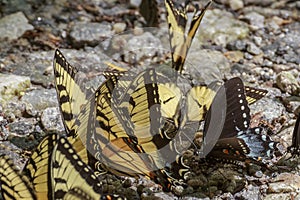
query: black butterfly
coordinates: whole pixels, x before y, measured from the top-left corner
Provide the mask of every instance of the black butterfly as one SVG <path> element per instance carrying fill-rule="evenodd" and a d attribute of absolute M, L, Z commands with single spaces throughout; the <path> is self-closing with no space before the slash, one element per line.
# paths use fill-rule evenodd
<path fill-rule="evenodd" d="M 260 127 L 250 128 L 250 111 L 245 93 L 244 85 L 241 79 L 236 77 L 227 81 L 224 84 L 217 93 L 209 111 L 205 122 L 204 133 L 203 156 L 217 160 L 221 160 L 227 162 L 245 161 L 245 160 L 250 159 L 258 161 L 262 158 L 270 158 L 277 149 L 277 143 L 273 141 L 268 135 L 263 134 L 263 129 Z"/>
<path fill-rule="evenodd" d="M 292 138 L 292 144 L 289 148 L 288 146 L 288 152 L 289 152 L 294 156 L 299 156 L 300 154 L 300 115 L 299 115 L 295 124 L 295 125 Z"/>

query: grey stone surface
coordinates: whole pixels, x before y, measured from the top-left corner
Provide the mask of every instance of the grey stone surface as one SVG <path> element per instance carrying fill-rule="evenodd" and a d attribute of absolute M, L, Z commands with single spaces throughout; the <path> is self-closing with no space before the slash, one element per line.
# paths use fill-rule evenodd
<path fill-rule="evenodd" d="M 35 28 L 30 24 L 29 24 L 27 19 L 25 15 L 22 12 L 18 12 L 10 15 L 8 15 L 0 19 L 0 40 L 2 40 L 6 38 L 9 40 L 11 40 L 19 38 L 25 31 L 29 30 L 33 30 Z"/>

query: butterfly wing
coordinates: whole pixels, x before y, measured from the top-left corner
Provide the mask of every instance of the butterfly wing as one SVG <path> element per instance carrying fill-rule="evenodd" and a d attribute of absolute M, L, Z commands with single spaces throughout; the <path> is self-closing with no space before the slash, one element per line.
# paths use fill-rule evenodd
<path fill-rule="evenodd" d="M 196 86 L 192 87 L 188 93 L 186 98 L 187 112 L 187 120 L 190 121 L 200 122 L 204 120 L 207 113 L 211 105 L 216 94 L 216 91 L 221 87 L 221 83 L 219 82 L 214 82 L 207 86 Z"/>
<path fill-rule="evenodd" d="M 56 145 L 53 150 L 53 153 L 51 157 L 51 166 L 50 170 L 51 178 L 53 189 L 53 199 L 62 199 L 66 193 L 74 188 L 79 188 L 90 196 L 95 199 L 100 199 L 102 192 L 101 184 L 96 176 L 89 166 L 84 163 L 73 148 L 66 138 L 60 137 Z"/>
<path fill-rule="evenodd" d="M 21 174 L 19 170 L 16 167 L 11 159 L 7 156 L 1 156 L 0 159 L 0 178 L 2 197 L 7 200 L 11 200 L 13 199 L 17 200 L 22 199 L 26 200 L 27 199 L 33 199 L 33 200 L 37 199 L 35 192 L 29 180 L 25 175 Z"/>
<path fill-rule="evenodd" d="M 234 163 L 237 161 L 245 161 L 250 159 L 253 161 L 260 161 L 261 159 L 270 158 L 272 157 L 275 151 L 277 151 L 277 144 L 279 143 L 273 141 L 268 135 L 263 134 L 263 129 L 259 127 L 251 128 L 245 131 L 242 131 L 237 134 L 237 137 L 225 138 L 218 140 L 212 151 L 207 155 L 207 158 L 210 159 L 218 160 L 229 163 Z M 262 163 L 256 162 L 260 165 Z"/>
<path fill-rule="evenodd" d="M 237 77 L 229 80 L 225 82 L 223 86 L 219 89 L 215 97 L 208 113 L 205 120 L 204 131 L 204 145 L 202 146 L 204 154 L 203 156 L 207 155 L 214 146 L 219 139 L 226 138 L 235 137 L 239 131 L 248 130 L 250 123 L 250 110 L 247 103 L 242 80 Z"/>
<path fill-rule="evenodd" d="M 158 27 L 159 25 L 159 12 L 157 0 L 142 0 L 142 1 L 139 7 L 140 13 L 144 18 L 147 23 L 147 26 L 152 27 Z"/>
<path fill-rule="evenodd" d="M 24 172 L 28 177 L 34 188 L 38 199 L 51 199 L 53 191 L 52 190 L 51 184 L 50 165 L 50 161 L 53 150 L 57 142 L 58 136 L 57 134 L 52 134 L 50 135 L 45 137 L 40 143 L 32 154 L 32 155 L 27 162 L 24 168 Z"/>
<path fill-rule="evenodd" d="M 298 118 L 297 118 L 293 132 L 292 139 L 292 143 L 290 147 L 288 149 L 289 152 L 291 152 L 293 156 L 298 155 L 300 154 L 300 118 L 298 115 Z"/>
<path fill-rule="evenodd" d="M 182 72 L 184 63 L 189 49 L 196 32 L 197 31 L 205 12 L 209 5 L 210 5 L 211 1 L 205 6 L 203 10 L 200 11 L 198 7 L 195 10 L 187 36 L 185 34 L 187 22 L 187 10 L 189 1 L 186 1 L 185 6 L 180 8 L 174 4 L 171 0 L 165 0 L 165 4 L 167 11 L 167 20 L 169 24 L 169 28 L 170 42 L 172 57 L 172 68 L 180 73 Z"/>
<path fill-rule="evenodd" d="M 246 100 L 247 100 L 249 105 L 254 103 L 258 100 L 264 97 L 268 92 L 267 90 L 257 88 L 246 86 L 245 87 Z"/>
<path fill-rule="evenodd" d="M 76 119 L 80 112 L 82 106 L 86 104 L 87 100 L 87 92 L 82 85 L 83 79 L 80 75 L 80 72 L 74 67 L 67 62 L 65 58 L 59 50 L 56 50 L 55 52 L 53 64 L 55 80 L 56 89 L 59 103 L 63 119 L 64 125 L 66 129 L 68 136 L 74 136 L 74 130 L 77 126 Z"/>
<path fill-rule="evenodd" d="M 250 110 L 248 106 L 248 103 L 246 99 L 244 87 L 243 83 L 241 79 L 236 77 L 229 80 L 224 83 L 225 90 L 225 94 L 217 97 L 224 100 L 225 100 L 226 104 L 224 108 L 225 108 L 225 117 L 224 126 L 221 133 L 220 138 L 227 138 L 236 136 L 239 131 L 248 130 L 250 123 Z M 213 113 L 209 111 L 207 120 L 205 124 L 204 132 L 206 132 L 209 127 L 210 119 Z M 223 115 L 218 115 L 218 111 L 217 109 L 215 114 L 221 117 Z"/>

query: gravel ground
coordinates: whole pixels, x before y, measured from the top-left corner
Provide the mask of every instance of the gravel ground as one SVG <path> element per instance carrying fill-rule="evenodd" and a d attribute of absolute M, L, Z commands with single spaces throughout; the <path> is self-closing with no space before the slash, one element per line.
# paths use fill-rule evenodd
<path fill-rule="evenodd" d="M 11 155 L 18 166 L 22 167 L 28 153 L 35 147 L 43 135 L 52 132 L 64 132 L 58 107 L 52 71 L 52 61 L 55 49 L 60 48 L 68 61 L 84 72 L 89 79 L 88 85 L 95 86 L 104 81 L 104 77 L 96 74 L 109 68 L 106 64 L 107 60 L 127 69 L 145 66 L 162 61 L 170 62 L 170 51 L 165 11 L 163 1 L 159 0 L 160 20 L 159 27 L 145 28 L 145 20 L 140 16 L 138 8 L 139 0 L 92 0 L 72 1 L 62 0 L 42 1 L 34 0 L 28 1 L 20 0 L 2 1 L 0 8 L 0 141 L 13 150 L 1 152 Z M 299 77 L 300 65 L 300 1 L 286 0 L 277 1 L 273 0 L 216 0 L 207 12 L 192 45 L 187 59 L 186 72 L 196 81 L 208 83 L 215 79 L 227 79 L 237 76 L 241 77 L 247 85 L 263 88 L 269 91 L 266 97 L 251 106 L 252 124 L 263 122 L 274 140 L 280 142 L 285 148 L 291 144 L 291 137 L 296 117 L 300 112 L 300 81 Z M 183 199 L 299 199 L 300 183 L 298 158 L 280 161 L 276 164 L 277 170 L 271 172 L 255 165 L 241 167 L 225 164 L 194 166 L 195 176 L 188 181 L 189 186 L 181 195 Z M 120 178 L 108 174 L 105 180 L 107 191 L 125 194 L 130 199 L 177 199 L 174 194 L 161 192 L 160 187 L 152 182 L 144 179 Z M 204 6 L 206 1 L 196 1 Z M 22 154 L 15 153 L 21 150 Z"/>

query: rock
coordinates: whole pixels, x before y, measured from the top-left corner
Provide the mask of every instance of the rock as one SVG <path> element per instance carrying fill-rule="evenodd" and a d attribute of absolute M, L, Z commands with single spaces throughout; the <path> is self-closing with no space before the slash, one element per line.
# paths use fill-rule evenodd
<path fill-rule="evenodd" d="M 12 122 L 16 120 L 16 118 L 21 118 L 25 110 L 25 105 L 20 102 L 21 101 L 15 101 L 17 100 L 13 99 L 9 101 L 8 101 L 5 106 L 3 112 L 5 116 L 5 117 L 8 121 Z"/>
<path fill-rule="evenodd" d="M 265 18 L 264 16 L 259 14 L 256 12 L 250 12 L 245 15 L 245 19 L 250 23 L 252 29 L 255 30 L 259 29 L 264 28 L 264 22 Z"/>
<path fill-rule="evenodd" d="M 253 5 L 264 6 L 268 6 L 274 2 L 276 2 L 276 0 L 263 0 L 265 1 L 257 0 L 244 0 L 244 4 L 247 5 Z"/>
<path fill-rule="evenodd" d="M 250 184 L 246 188 L 239 192 L 234 195 L 235 199 L 243 199 L 247 200 L 256 199 L 260 199 L 260 194 L 261 196 L 260 189 L 260 188 L 256 186 L 254 186 Z"/>
<path fill-rule="evenodd" d="M 18 12 L 10 15 L 8 15 L 0 19 L 0 32 L 1 32 L 0 36 L 0 40 L 2 40 L 6 38 L 9 40 L 13 40 L 18 38 L 23 35 L 24 32 L 28 30 L 32 30 L 35 28 L 30 24 L 29 24 L 27 19 L 23 13 L 22 12 Z"/>
<path fill-rule="evenodd" d="M 255 45 L 254 43 L 250 42 L 247 44 L 247 51 L 252 54 L 255 55 L 257 55 L 261 53 L 262 52 L 260 48 Z"/>
<path fill-rule="evenodd" d="M 189 52 L 188 56 L 187 57 L 185 67 L 186 73 L 188 73 L 191 77 L 192 78 L 198 81 L 203 83 L 204 82 L 208 84 L 213 81 L 222 79 L 222 75 L 220 74 L 229 73 L 230 71 L 230 66 L 229 62 L 225 56 L 221 53 L 219 51 L 207 50 L 203 49 L 205 50 L 200 50 Z"/>
<path fill-rule="evenodd" d="M 130 0 L 129 6 L 130 4 L 131 6 L 136 8 L 139 7 L 140 3 L 141 5 L 142 0 Z"/>
<path fill-rule="evenodd" d="M 158 55 L 162 55 L 166 50 L 162 47 L 161 42 L 160 40 L 151 33 L 149 32 L 144 32 L 143 34 L 131 37 L 128 41 L 124 46 L 125 61 L 133 64 L 137 62 L 142 62 L 149 63 L 153 62 L 153 59 Z"/>
<path fill-rule="evenodd" d="M 48 107 L 50 108 L 46 108 L 42 113 L 41 117 L 41 121 L 45 130 L 45 131 L 50 132 L 61 132 L 61 134 L 65 130 L 63 122 L 62 122 L 60 110 L 58 107 Z"/>
<path fill-rule="evenodd" d="M 269 185 L 268 191 L 274 193 L 283 193 L 297 191 L 300 189 L 300 176 L 296 174 L 286 173 L 282 173 L 275 177 Z"/>
<path fill-rule="evenodd" d="M 102 23 L 84 22 L 76 22 L 71 29 L 70 35 L 71 41 L 75 47 L 80 48 L 80 47 L 84 47 L 86 45 L 91 46 L 95 46 L 99 44 L 101 40 L 105 39 L 111 36 L 114 33 L 110 30 L 112 29 L 111 25 Z"/>
<path fill-rule="evenodd" d="M 22 118 L 21 120 L 17 121 L 14 122 L 9 124 L 9 131 L 17 135 L 23 136 L 28 135 L 35 130 L 35 124 L 37 123 L 35 119 L 34 118 L 30 118 L 28 119 Z"/>
<path fill-rule="evenodd" d="M 286 92 L 293 95 L 299 95 L 300 88 L 299 84 L 299 80 L 297 80 L 293 74 L 291 72 L 287 71 L 283 71 L 279 73 L 276 78 L 276 83 L 279 88 L 284 92 Z"/>
<path fill-rule="evenodd" d="M 30 87 L 31 83 L 30 82 L 30 78 L 25 76 L 21 76 L 10 74 L 1 74 L 0 72 L 0 102 L 6 101 L 16 96 L 22 96 L 22 93 L 27 90 L 26 89 Z"/>
<path fill-rule="evenodd" d="M 226 11 L 216 9 L 212 10 L 207 10 L 205 15 L 201 23 L 201 24 L 200 28 L 198 32 L 198 36 L 197 36 L 201 42 L 207 41 L 211 41 L 216 44 L 226 46 L 226 44 L 232 41 L 245 38 L 249 33 L 249 30 L 247 24 L 238 20 L 236 20 L 232 14 Z"/>
<path fill-rule="evenodd" d="M 230 0 L 229 3 L 231 9 L 236 10 L 242 9 L 244 6 L 244 4 L 242 0 Z"/>
<path fill-rule="evenodd" d="M 279 117 L 282 116 L 285 111 L 285 107 L 276 99 L 277 96 L 281 96 L 281 94 L 279 90 L 275 88 L 268 88 L 268 94 L 263 98 L 251 105 L 250 106 L 251 113 L 252 115 L 256 113 L 261 113 L 262 117 L 262 119 L 266 120 L 267 122 L 271 124 L 271 122 L 275 119 L 281 118 Z M 265 89 L 267 88 L 262 88 Z"/>
<path fill-rule="evenodd" d="M 15 13 L 21 11 L 26 14 L 32 12 L 31 5 L 29 5 L 33 3 L 33 1 L 29 2 L 21 0 L 12 0 L 8 1 L 2 1 L 1 4 L 1 12 L 2 16 L 9 15 L 7 14 Z"/>
<path fill-rule="evenodd" d="M 124 23 L 116 23 L 113 25 L 113 29 L 115 33 L 122 33 L 126 28 L 126 24 Z"/>
<path fill-rule="evenodd" d="M 223 54 L 226 56 L 227 60 L 228 59 L 232 62 L 238 62 L 244 58 L 244 56 L 243 52 L 239 51 L 228 51 Z"/>
<path fill-rule="evenodd" d="M 256 45 L 259 46 L 262 44 L 262 37 L 254 36 L 253 38 Z"/>
<path fill-rule="evenodd" d="M 161 192 L 159 193 L 154 193 L 150 198 L 158 200 L 174 200 L 175 195 L 174 197 L 174 195 Z"/>
<path fill-rule="evenodd" d="M 246 50 L 246 45 L 247 45 L 246 41 L 242 40 L 234 40 L 236 41 L 229 42 L 226 47 L 228 50 L 237 50 L 242 51 Z"/>
<path fill-rule="evenodd" d="M 280 200 L 278 199 L 283 200 L 288 200 L 295 199 L 295 200 L 300 198 L 300 196 L 297 194 L 293 195 L 290 193 L 281 193 L 279 194 L 267 194 L 266 197 L 265 195 L 263 199 L 266 200 L 278 200 L 276 199 Z"/>
<path fill-rule="evenodd" d="M 42 89 L 38 90 L 33 90 L 29 92 L 28 92 L 20 99 L 26 104 L 31 104 L 32 108 L 40 112 L 49 107 L 53 107 L 58 106 L 58 102 L 56 93 L 55 89 L 50 89 L 52 90 L 46 89 Z"/>

